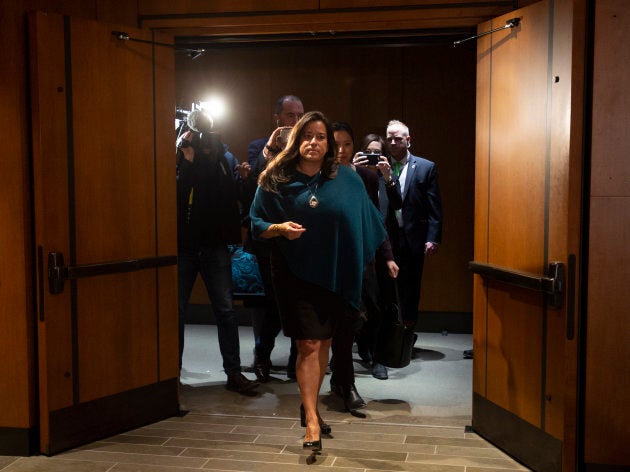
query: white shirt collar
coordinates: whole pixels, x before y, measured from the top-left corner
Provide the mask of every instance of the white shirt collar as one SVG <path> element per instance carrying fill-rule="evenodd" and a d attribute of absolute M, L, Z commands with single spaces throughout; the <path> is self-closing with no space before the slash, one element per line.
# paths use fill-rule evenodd
<path fill-rule="evenodd" d="M 398 162 L 402 165 L 400 166 L 403 167 L 407 164 L 409 160 L 410 153 L 408 150 L 407 153 L 405 157 L 399 161 L 396 161 L 396 160 L 392 158 L 392 159 L 394 162 Z"/>

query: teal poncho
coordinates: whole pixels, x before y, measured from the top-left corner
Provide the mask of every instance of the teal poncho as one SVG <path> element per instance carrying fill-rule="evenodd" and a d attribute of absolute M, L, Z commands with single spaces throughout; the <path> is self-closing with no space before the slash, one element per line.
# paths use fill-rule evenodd
<path fill-rule="evenodd" d="M 376 249 L 384 242 L 386 234 L 380 214 L 368 196 L 361 178 L 350 168 L 340 166 L 335 179 L 326 179 L 318 175 L 311 177 L 296 171 L 291 182 L 280 186 L 279 193 L 266 192 L 259 186 L 250 210 L 253 237 L 258 238 L 271 224 L 292 221 L 301 225 L 307 230 L 296 240 L 289 240 L 281 236 L 273 239 L 288 262 L 290 270 L 296 277 L 323 287 L 338 294 L 357 310 L 360 306 L 363 267 L 374 259 Z M 314 194 L 318 202 L 317 208 L 309 207 L 309 200 Z"/>

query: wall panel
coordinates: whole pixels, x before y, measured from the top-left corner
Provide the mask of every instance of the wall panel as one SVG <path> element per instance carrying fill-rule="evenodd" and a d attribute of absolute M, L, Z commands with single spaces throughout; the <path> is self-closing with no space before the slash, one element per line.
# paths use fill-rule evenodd
<path fill-rule="evenodd" d="M 0 427 L 24 428 L 32 424 L 32 410 L 34 397 L 32 367 L 34 363 L 34 354 L 32 349 L 33 303 L 26 291 L 32 280 L 31 226 L 28 153 L 29 145 L 28 124 L 25 106 L 27 99 L 25 55 L 25 42 L 15 42 L 16 37 L 22 38 L 26 36 L 24 19 L 21 15 L 23 10 L 17 2 L 3 3 L 0 18 L 0 44 L 12 46 L 0 48 L 0 61 L 3 65 L 3 71 L 0 75 L 0 129 L 4 150 L 0 159 L 0 187 L 2 194 L 0 201 L 0 220 L 5 222 L 4 230 L 0 232 L 0 257 L 3 262 L 0 267 L 0 378 L 4 379 L 0 384 Z"/>
<path fill-rule="evenodd" d="M 596 2 L 594 36 L 593 119 L 591 155 L 591 191 L 590 200 L 588 301 L 586 327 L 587 335 L 585 358 L 585 370 L 588 381 L 585 388 L 584 459 L 587 464 L 613 466 L 630 467 L 630 429 L 630 410 L 628 406 L 630 386 L 630 345 L 627 341 L 630 276 L 630 164 L 629 158 L 630 140 L 627 125 L 630 120 L 630 94 L 626 85 L 630 71 L 630 53 L 625 45 L 630 37 L 630 16 L 625 0 L 604 0 Z"/>

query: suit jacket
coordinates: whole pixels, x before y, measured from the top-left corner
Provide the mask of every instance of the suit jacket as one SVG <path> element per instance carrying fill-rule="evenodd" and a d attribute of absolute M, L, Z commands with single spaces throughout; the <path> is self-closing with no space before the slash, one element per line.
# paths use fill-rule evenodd
<path fill-rule="evenodd" d="M 410 154 L 405 181 L 405 188 L 401 189 L 403 230 L 407 241 L 414 253 L 423 253 L 425 244 L 427 241 L 441 243 L 442 224 L 442 208 L 438 180 L 438 173 L 435 163 L 426 159 Z M 393 245 L 398 244 L 401 233 L 395 214 L 395 209 L 390 200 L 385 203 L 381 199 L 381 209 L 386 219 L 386 226 Z"/>
<path fill-rule="evenodd" d="M 251 141 L 248 145 L 248 161 L 251 166 L 254 167 L 255 163 L 268 140 L 269 139 L 264 137 Z"/>

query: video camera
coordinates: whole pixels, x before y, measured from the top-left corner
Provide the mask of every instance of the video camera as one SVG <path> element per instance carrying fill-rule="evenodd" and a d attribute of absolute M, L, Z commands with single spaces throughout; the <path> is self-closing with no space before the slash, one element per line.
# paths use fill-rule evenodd
<path fill-rule="evenodd" d="M 181 109 L 176 109 L 176 122 L 177 132 L 176 147 L 178 152 L 181 148 L 193 147 L 195 151 L 195 155 L 206 156 L 210 156 L 217 152 L 221 152 L 222 146 L 219 136 L 212 132 L 213 123 L 212 118 L 201 110 L 186 111 Z M 191 132 L 190 140 L 183 137 L 187 131 Z"/>

